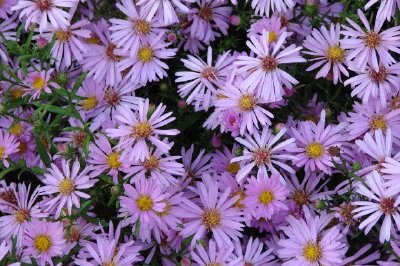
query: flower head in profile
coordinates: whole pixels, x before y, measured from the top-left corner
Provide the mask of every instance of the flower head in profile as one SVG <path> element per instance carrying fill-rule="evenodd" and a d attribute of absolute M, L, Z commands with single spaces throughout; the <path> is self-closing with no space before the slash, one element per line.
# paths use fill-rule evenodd
<path fill-rule="evenodd" d="M 86 167 L 82 169 L 80 164 L 78 161 L 74 161 L 71 167 L 71 162 L 62 158 L 60 167 L 53 163 L 46 173 L 44 175 L 44 179 L 41 181 L 45 184 L 40 190 L 40 195 L 50 195 L 55 197 L 44 204 L 47 208 L 47 210 L 56 209 L 55 215 L 57 219 L 63 210 L 66 209 L 67 214 L 71 215 L 73 207 L 80 208 L 80 198 L 89 199 L 90 195 L 82 191 L 92 187 L 96 181 L 92 179 L 93 176 L 89 174 L 91 167 Z"/>
<path fill-rule="evenodd" d="M 275 102 L 281 100 L 284 93 L 283 86 L 290 88 L 299 82 L 285 71 L 278 67 L 282 64 L 305 62 L 306 60 L 299 53 L 302 47 L 297 47 L 293 44 L 285 48 L 284 49 L 283 44 L 287 36 L 286 31 L 281 35 L 273 47 L 269 41 L 269 32 L 265 31 L 261 36 L 254 35 L 250 36 L 250 40 L 246 42 L 247 46 L 253 51 L 255 56 L 239 55 L 234 63 L 238 68 L 238 74 L 245 74 L 245 78 L 242 84 L 244 87 L 256 91 L 257 95 L 267 102 Z"/>
<path fill-rule="evenodd" d="M 164 130 L 160 128 L 175 120 L 175 118 L 171 116 L 172 112 L 164 113 L 167 106 L 160 104 L 155 110 L 148 119 L 150 103 L 148 99 L 139 101 L 138 111 L 136 112 L 126 109 L 121 111 L 121 114 L 116 116 L 116 118 L 120 124 L 117 128 L 111 128 L 106 130 L 108 136 L 115 138 L 119 138 L 119 143 L 116 148 L 125 148 L 129 147 L 129 160 L 143 160 L 150 157 L 150 153 L 147 141 L 155 145 L 162 151 L 166 153 L 171 149 L 171 144 L 163 142 L 158 137 L 162 135 L 176 135 L 180 132 L 175 129 Z"/>
<path fill-rule="evenodd" d="M 12 11 L 21 10 L 19 15 L 20 19 L 26 18 L 25 25 L 26 30 L 33 23 L 38 24 L 40 33 L 41 32 L 46 29 L 49 23 L 55 28 L 60 28 L 65 29 L 69 26 L 72 15 L 63 8 L 72 8 L 78 4 L 77 0 L 26 0 L 22 1 L 18 1 L 16 5 L 11 8 Z"/>
<path fill-rule="evenodd" d="M 63 232 L 63 228 L 61 222 L 52 222 L 33 220 L 28 223 L 25 230 L 25 234 L 23 242 L 23 258 L 26 258 L 27 262 L 31 262 L 29 258 L 31 256 L 35 258 L 40 265 L 44 265 L 48 264 L 53 265 L 52 258 L 63 255 L 63 250 L 65 243 Z"/>

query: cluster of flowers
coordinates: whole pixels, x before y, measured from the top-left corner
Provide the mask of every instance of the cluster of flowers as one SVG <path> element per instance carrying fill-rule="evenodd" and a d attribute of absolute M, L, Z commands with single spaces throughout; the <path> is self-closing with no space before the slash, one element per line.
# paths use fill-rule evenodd
<path fill-rule="evenodd" d="M 400 249 L 400 73 L 400 26 L 394 26 L 400 0 L 370 0 L 365 5 L 346 7 L 341 2 L 304 0 L 137 0 L 104 1 L 100 0 L 0 0 L 0 112 L 0 265 L 121 265 L 243 266 L 282 265 L 371 265 L 399 265 Z M 203 130 L 213 132 L 212 150 L 195 139 L 189 141 L 197 144 L 185 147 L 179 143 L 179 122 L 171 110 L 177 107 L 155 102 L 147 88 L 162 80 L 168 80 L 182 99 L 169 95 L 181 110 L 192 108 L 186 119 L 197 112 L 204 114 Z M 299 77 L 305 76 L 315 82 L 322 78 L 325 83 L 349 92 L 349 99 L 341 98 L 338 104 L 347 109 L 334 115 L 326 102 L 319 101 L 317 93 L 302 107 L 295 102 L 296 113 L 289 113 L 282 119 L 277 115 L 299 97 L 303 85 Z M 245 47 L 233 47 L 216 55 L 214 47 L 222 37 L 227 38 L 243 25 L 250 25 L 245 31 Z M 349 8 L 357 8 L 354 17 L 341 18 L 340 14 Z M 176 57 L 177 67 L 171 63 Z"/>

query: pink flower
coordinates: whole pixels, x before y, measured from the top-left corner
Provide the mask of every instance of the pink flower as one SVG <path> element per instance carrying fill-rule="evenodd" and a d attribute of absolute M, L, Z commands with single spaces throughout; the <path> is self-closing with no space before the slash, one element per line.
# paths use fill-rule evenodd
<path fill-rule="evenodd" d="M 54 266 L 52 259 L 53 257 L 62 256 L 65 240 L 63 237 L 63 228 L 61 222 L 52 222 L 33 220 L 28 223 L 25 232 L 26 232 L 23 243 L 24 248 L 23 250 L 24 262 L 29 263 L 31 262 L 29 258 L 31 256 L 35 258 L 40 265 L 46 265 L 47 263 Z"/>
<path fill-rule="evenodd" d="M 7 169 L 10 165 L 7 159 L 12 155 L 18 152 L 19 150 L 19 146 L 20 144 L 15 137 L 2 129 L 0 129 L 0 160 Z"/>
<path fill-rule="evenodd" d="M 149 148 L 146 142 L 147 141 L 152 143 L 165 153 L 169 152 L 171 145 L 160 140 L 159 135 L 176 135 L 180 132 L 176 129 L 162 130 L 160 128 L 175 120 L 175 118 L 171 116 L 172 112 L 163 114 L 167 106 L 160 104 L 151 115 L 150 118 L 147 118 L 149 111 L 149 100 L 147 99 L 144 101 L 139 101 L 138 112 L 133 112 L 127 109 L 121 110 L 121 114 L 116 116 L 116 118 L 121 124 L 116 128 L 111 128 L 106 130 L 108 136 L 115 138 L 119 138 L 119 143 L 116 148 L 124 147 L 124 149 L 130 148 L 129 153 L 129 160 L 143 160 L 150 157 Z"/>
<path fill-rule="evenodd" d="M 61 161 L 61 167 L 59 167 L 54 164 L 51 165 L 51 168 L 48 168 L 48 172 L 44 174 L 44 179 L 41 181 L 46 185 L 40 188 L 40 195 L 55 195 L 54 198 L 44 204 L 47 208 L 46 210 L 56 209 L 55 217 L 58 218 L 65 207 L 68 215 L 72 214 L 72 209 L 74 205 L 78 209 L 80 206 L 80 198 L 88 199 L 90 196 L 82 191 L 92 187 L 96 181 L 92 179 L 92 175 L 88 175 L 91 167 L 85 167 L 82 171 L 79 161 L 74 161 L 71 168 L 70 162 L 63 159 Z"/>
<path fill-rule="evenodd" d="M 52 93 L 51 87 L 55 89 L 59 89 L 59 85 L 54 82 L 49 81 L 54 70 L 55 69 L 48 69 L 50 70 L 34 71 L 30 72 L 27 77 L 26 81 L 28 84 L 29 88 L 25 90 L 27 92 L 24 94 L 30 94 L 32 95 L 30 99 L 33 100 L 39 98 L 42 92 L 51 93 Z"/>
<path fill-rule="evenodd" d="M 54 28 L 60 28 L 65 29 L 69 26 L 72 15 L 62 9 L 65 8 L 70 8 L 74 7 L 78 4 L 77 0 L 19 0 L 17 4 L 11 8 L 12 11 L 21 10 L 19 15 L 20 19 L 26 16 L 25 27 L 26 30 L 33 23 L 38 23 L 40 34 L 47 28 L 49 21 Z"/>
<path fill-rule="evenodd" d="M 273 175 L 269 178 L 261 174 L 256 177 L 258 178 L 252 177 L 247 180 L 248 184 L 245 185 L 245 192 L 246 196 L 241 203 L 244 205 L 244 210 L 247 217 L 253 217 L 257 219 L 263 218 L 267 219 L 271 219 L 273 215 L 281 210 L 286 210 L 287 208 L 284 202 L 289 192 L 284 184 L 283 186 L 280 180 L 279 175 Z"/>
<path fill-rule="evenodd" d="M 285 92 L 282 85 L 289 87 L 291 87 L 299 82 L 286 72 L 280 69 L 279 65 L 283 64 L 305 62 L 306 60 L 298 53 L 303 47 L 297 47 L 293 44 L 283 49 L 282 46 L 287 36 L 286 32 L 282 33 L 273 48 L 268 40 L 269 40 L 269 32 L 263 31 L 262 36 L 258 37 L 256 35 L 250 36 L 250 41 L 245 42 L 247 45 L 256 56 L 247 56 L 239 55 L 234 65 L 238 66 L 238 74 L 244 73 L 246 77 L 243 82 L 242 86 L 251 90 L 255 90 L 257 95 L 267 102 L 275 102 L 281 100 Z M 279 51 L 281 48 L 284 50 Z"/>
<path fill-rule="evenodd" d="M 311 34 L 307 36 L 302 46 L 309 50 L 302 52 L 314 57 L 309 61 L 317 61 L 306 69 L 307 71 L 311 71 L 323 66 L 317 73 L 316 78 L 327 77 L 328 73 L 333 73 L 333 83 L 337 84 L 339 80 L 341 83 L 341 75 L 350 76 L 346 68 L 346 51 L 341 47 L 340 30 L 340 24 L 331 24 L 329 30 L 323 25 L 320 30 L 314 29 Z"/>

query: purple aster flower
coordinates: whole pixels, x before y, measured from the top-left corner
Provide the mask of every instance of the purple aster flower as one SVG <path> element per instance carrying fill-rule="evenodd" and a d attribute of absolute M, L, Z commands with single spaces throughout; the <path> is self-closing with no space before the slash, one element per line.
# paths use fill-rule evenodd
<path fill-rule="evenodd" d="M 115 138 L 119 138 L 119 143 L 116 148 L 124 147 L 124 149 L 131 148 L 129 155 L 129 160 L 143 160 L 150 157 L 149 148 L 146 141 L 150 142 L 163 152 L 167 153 L 172 146 L 162 141 L 158 138 L 161 135 L 176 135 L 180 132 L 176 129 L 162 130 L 160 128 L 175 120 L 175 118 L 171 116 L 172 112 L 163 114 L 167 106 L 160 104 L 154 111 L 149 118 L 147 117 L 149 113 L 149 100 L 147 99 L 144 101 L 139 101 L 138 112 L 133 112 L 130 110 L 121 110 L 121 114 L 116 116 L 116 118 L 121 124 L 116 128 L 111 128 L 106 130 L 108 136 Z"/>
<path fill-rule="evenodd" d="M 91 175 L 97 176 L 106 171 L 108 175 L 112 176 L 114 184 L 118 184 L 118 174 L 120 171 L 126 173 L 130 173 L 129 169 L 131 164 L 127 159 L 125 154 L 121 154 L 121 152 L 117 150 L 113 150 L 108 140 L 104 135 L 98 134 L 95 143 L 91 143 L 89 147 L 90 152 L 89 157 L 87 161 L 89 165 L 90 164 L 93 171 Z"/>
<path fill-rule="evenodd" d="M 77 91 L 77 95 L 84 98 L 76 102 L 76 107 L 78 111 L 84 112 L 87 118 L 91 118 L 98 115 L 97 107 L 101 105 L 104 100 L 106 86 L 104 81 L 99 82 L 95 82 L 92 77 L 87 77 L 83 82 L 81 86 Z"/>
<path fill-rule="evenodd" d="M 286 237 L 278 241 L 278 253 L 280 258 L 285 261 L 282 265 L 327 265 L 338 266 L 343 265 L 344 256 L 348 248 L 339 226 L 327 226 L 333 217 L 323 212 L 320 216 L 311 214 L 309 210 L 305 207 L 305 219 L 302 218 L 298 219 L 290 215 L 287 219 L 289 225 L 282 229 Z"/>
<path fill-rule="evenodd" d="M 207 62 L 204 62 L 200 57 L 196 57 L 189 55 L 187 59 L 181 59 L 185 67 L 189 69 L 189 71 L 179 71 L 175 73 L 177 77 L 176 82 L 180 83 L 185 82 L 182 84 L 178 85 L 179 90 L 178 91 L 182 98 L 187 98 L 187 103 L 191 104 L 194 100 L 198 110 L 208 110 L 211 103 L 211 96 L 217 93 L 217 90 L 225 81 L 234 58 L 227 52 L 217 58 L 215 64 L 212 63 L 212 49 L 209 45 L 207 53 Z"/>
<path fill-rule="evenodd" d="M 355 213 L 354 218 L 358 218 L 366 216 L 369 216 L 359 224 L 359 229 L 364 231 L 366 235 L 375 226 L 382 216 L 385 216 L 380 227 L 379 240 L 382 243 L 389 240 L 391 235 L 391 230 L 395 227 L 392 221 L 394 219 L 397 230 L 400 230 L 400 218 L 399 209 L 400 198 L 399 196 L 400 188 L 397 181 L 392 187 L 387 185 L 377 171 L 373 171 L 372 173 L 366 176 L 365 183 L 358 183 L 356 192 L 361 195 L 366 197 L 367 200 L 362 200 L 354 202 L 351 204 L 358 206 L 353 212 Z"/>
<path fill-rule="evenodd" d="M 400 77 L 397 75 L 400 75 L 400 64 L 393 64 L 395 65 L 386 66 L 380 65 L 377 71 L 374 69 L 367 66 L 364 71 L 360 72 L 357 68 L 351 69 L 359 74 L 345 81 L 343 85 L 351 85 L 352 91 L 351 96 L 356 96 L 361 99 L 364 104 L 367 104 L 371 98 L 375 100 L 379 99 L 382 106 L 386 105 L 387 100 L 389 100 L 391 96 L 399 91 L 398 84 L 400 84 Z"/>
<path fill-rule="evenodd" d="M 12 192 L 12 199 L 10 194 L 7 199 L 5 196 L 0 198 L 0 204 L 9 208 L 5 209 L 2 209 L 3 214 L 0 218 L 0 227 L 5 230 L 0 230 L 0 239 L 11 239 L 11 237 L 16 237 L 17 245 L 20 246 L 22 242 L 25 229 L 29 220 L 36 219 L 48 216 L 42 212 L 37 204 L 35 204 L 39 193 L 39 187 L 37 188 L 30 195 L 30 184 L 27 189 L 26 184 L 22 184 L 18 184 L 18 187 L 13 189 L 8 193 Z"/>
<path fill-rule="evenodd" d="M 295 4 L 296 3 L 292 0 L 252 0 L 251 5 L 254 10 L 255 8 L 255 14 L 257 15 L 264 16 L 264 13 L 268 18 L 271 14 L 278 13 L 284 13 L 293 8 Z"/>
<path fill-rule="evenodd" d="M 239 261 L 235 266 L 258 266 L 269 265 L 276 257 L 270 253 L 274 250 L 270 249 L 263 251 L 264 246 L 263 242 L 256 238 L 250 238 L 247 243 L 245 247 L 242 248 L 241 242 L 235 242 L 235 252 Z"/>
<path fill-rule="evenodd" d="M 95 225 L 91 223 L 86 222 L 84 218 L 80 217 L 75 221 L 71 221 L 67 224 L 65 225 L 64 223 L 64 237 L 66 240 L 66 244 L 63 252 L 68 254 L 78 243 L 82 247 L 87 240 L 95 237 Z"/>
<path fill-rule="evenodd" d="M 151 41 L 155 33 L 156 35 L 163 32 L 158 23 L 152 19 L 147 19 L 145 14 L 139 14 L 135 3 L 131 0 L 124 0 L 120 2 L 123 4 L 117 3 L 116 5 L 118 9 L 128 17 L 127 20 L 113 18 L 109 21 L 113 24 L 110 28 L 112 41 L 119 47 L 122 47 L 123 52 L 129 52 L 130 57 L 132 58 L 136 56 L 140 46 Z M 153 1 L 162 2 L 159 0 L 155 0 Z"/>
<path fill-rule="evenodd" d="M 18 0 L 18 3 L 11 8 L 12 11 L 21 10 L 19 15 L 20 19 L 26 16 L 25 27 L 25 31 L 33 23 L 39 24 L 39 30 L 41 33 L 47 28 L 49 21 L 54 28 L 60 28 L 65 29 L 69 26 L 72 15 L 62 8 L 72 8 L 77 4 L 77 0 Z"/>
<path fill-rule="evenodd" d="M 128 170 L 128 174 L 124 177 L 127 178 L 133 176 L 131 179 L 131 183 L 135 183 L 140 180 L 145 179 L 145 178 L 154 180 L 158 185 L 168 187 L 172 185 L 176 185 L 178 183 L 178 179 L 175 177 L 180 177 L 184 175 L 185 171 L 182 164 L 176 161 L 182 157 L 178 156 L 164 156 L 163 157 L 164 153 L 158 149 L 154 149 L 150 153 L 149 157 L 134 163 L 132 167 Z"/>
<path fill-rule="evenodd" d="M 146 19 L 149 20 L 155 17 L 162 25 L 167 26 L 173 24 L 180 22 L 179 21 L 176 11 L 178 10 L 182 13 L 186 13 L 189 11 L 188 7 L 193 0 L 171 0 L 173 1 L 167 0 L 140 0 L 136 3 L 140 8 L 141 14 L 147 15 Z"/>
<path fill-rule="evenodd" d="M 196 263 L 193 265 L 198 266 L 210 266 L 215 265 L 234 266 L 236 262 L 232 262 L 229 258 L 233 254 L 234 246 L 227 247 L 229 246 L 217 246 L 213 240 L 209 240 L 208 245 L 208 252 L 202 244 L 197 244 L 195 248 L 191 252 L 191 257 Z"/>
<path fill-rule="evenodd" d="M 120 197 L 120 203 L 121 205 L 119 217 L 125 217 L 129 223 L 134 225 L 140 222 L 140 231 L 147 231 L 146 233 L 142 233 L 140 237 L 143 241 L 149 241 L 150 237 L 149 233 L 156 225 L 161 223 L 160 217 L 157 213 L 162 213 L 166 208 L 166 200 L 168 195 L 152 180 L 142 179 L 135 184 L 135 187 L 129 184 L 124 185 L 125 190 L 124 195 Z"/>
<path fill-rule="evenodd" d="M 202 175 L 211 171 L 211 166 L 210 162 L 211 156 L 210 154 L 204 154 L 207 152 L 202 148 L 197 155 L 198 156 L 194 156 L 194 146 L 193 143 L 187 151 L 183 146 L 181 150 L 181 155 L 182 161 L 185 171 L 185 173 L 182 179 L 182 182 L 194 182 L 198 178 L 202 176 Z"/>
<path fill-rule="evenodd" d="M 2 129 L 0 129 L 0 160 L 7 169 L 10 165 L 7 159 L 12 155 L 18 152 L 20 144 L 17 140 L 14 135 L 9 134 L 9 133 Z"/>
<path fill-rule="evenodd" d="M 264 17 L 256 21 L 250 25 L 250 28 L 247 35 L 249 37 L 256 34 L 262 35 L 264 31 L 270 32 L 269 33 L 268 40 L 270 44 L 276 43 L 276 42 L 282 34 L 283 32 L 287 32 L 287 28 L 284 24 L 281 16 L 276 14 L 275 14 L 269 18 Z M 288 31 L 288 37 L 292 35 L 292 33 Z"/>
<path fill-rule="evenodd" d="M 217 30 L 221 32 L 225 37 L 228 33 L 229 23 L 229 19 L 232 11 L 232 7 L 227 6 L 227 1 L 225 0 L 220 1 L 208 0 L 195 0 L 198 7 L 190 9 L 188 16 L 188 20 L 191 21 L 190 30 L 190 36 L 199 40 L 203 42 L 208 45 L 210 42 L 214 41 L 216 37 L 220 37 L 220 33 Z"/>
<path fill-rule="evenodd" d="M 252 177 L 247 179 L 247 183 L 245 186 L 245 192 L 246 196 L 243 200 L 242 203 L 244 206 L 245 215 L 248 217 L 253 217 L 257 219 L 263 218 L 267 219 L 271 219 L 272 215 L 282 210 L 287 210 L 287 206 L 285 205 L 285 201 L 289 191 L 286 186 L 281 183 L 279 175 L 273 175 L 269 178 L 261 174 L 256 177 L 258 178 Z"/>
<path fill-rule="evenodd" d="M 26 80 L 28 87 L 25 91 L 25 95 L 27 94 L 31 94 L 31 98 L 29 99 L 33 100 L 39 98 L 42 92 L 51 93 L 52 93 L 51 87 L 52 88 L 58 89 L 60 87 L 54 82 L 50 81 L 51 77 L 52 72 L 53 73 L 54 69 L 48 69 L 50 70 L 35 71 L 29 72 L 27 77 Z"/>
<path fill-rule="evenodd" d="M 258 174 L 268 174 L 268 172 L 275 174 L 279 173 L 274 164 L 290 173 L 294 173 L 294 170 L 284 162 L 290 160 L 295 162 L 296 158 L 287 152 L 294 148 L 295 139 L 293 138 L 287 139 L 281 142 L 278 142 L 286 132 L 286 129 L 282 129 L 277 135 L 273 135 L 271 130 L 266 127 L 264 127 L 261 133 L 259 131 L 255 131 L 252 135 L 249 134 L 245 134 L 245 138 L 236 138 L 235 140 L 244 146 L 243 155 L 233 158 L 230 162 L 240 162 L 240 169 L 236 176 L 236 180 L 240 182 L 249 174 L 254 167 L 258 167 Z"/>
<path fill-rule="evenodd" d="M 315 29 L 308 35 L 303 43 L 304 49 L 305 47 L 308 51 L 302 52 L 313 57 L 310 61 L 317 61 L 306 69 L 307 71 L 311 71 L 323 66 L 316 75 L 316 78 L 327 77 L 328 73 L 333 73 L 333 79 L 334 85 L 341 81 L 341 75 L 349 76 L 345 63 L 346 63 L 346 51 L 341 47 L 340 30 L 340 24 L 331 24 L 329 30 L 323 25 L 319 30 Z"/>
<path fill-rule="evenodd" d="M 374 0 L 370 0 L 365 4 L 364 9 L 366 10 L 370 8 L 373 5 L 378 2 L 380 3 L 377 14 L 377 20 L 385 20 L 390 21 L 392 17 L 394 17 L 395 14 L 398 9 L 400 9 L 400 1 L 398 0 L 390 0 L 384 1 Z"/>
<path fill-rule="evenodd" d="M 17 0 L 4 0 L 1 2 L 0 9 L 0 18 L 7 20 L 9 17 L 9 15 L 12 15 L 13 11 L 10 9 L 17 4 Z"/>
<path fill-rule="evenodd" d="M 23 242 L 24 249 L 23 250 L 23 255 L 26 261 L 23 262 L 29 263 L 31 262 L 29 258 L 31 256 L 35 258 L 37 262 L 41 265 L 46 265 L 47 263 L 50 265 L 54 265 L 52 259 L 53 257 L 62 256 L 63 254 L 63 249 L 65 244 L 65 240 L 63 236 L 63 228 L 61 222 L 52 222 L 33 220 L 28 223 L 25 230 L 25 234 Z"/>
<path fill-rule="evenodd" d="M 218 114 L 222 114 L 226 111 L 236 111 L 240 116 L 240 134 L 243 135 L 247 132 L 251 134 L 259 128 L 259 126 L 263 127 L 271 125 L 270 118 L 274 117 L 272 113 L 267 110 L 263 107 L 267 102 L 263 98 L 259 98 L 252 89 L 246 88 L 240 86 L 238 87 L 229 83 L 227 83 L 218 94 L 223 96 L 218 98 L 213 103 L 215 107 L 214 113 Z M 210 128 L 209 124 L 207 119 L 205 123 L 206 128 Z M 225 131 L 223 127 L 221 131 Z"/>
<path fill-rule="evenodd" d="M 56 166 L 54 162 L 44 175 L 44 179 L 41 181 L 46 185 L 40 188 L 40 195 L 55 195 L 54 198 L 44 204 L 48 211 L 56 207 L 55 217 L 58 218 L 63 210 L 63 208 L 66 208 L 67 214 L 71 215 L 73 206 L 80 208 L 80 198 L 88 199 L 91 196 L 81 191 L 92 187 L 96 181 L 92 179 L 92 176 L 88 174 L 91 169 L 88 166 L 81 170 L 80 162 L 74 161 L 71 168 L 70 162 L 63 159 L 61 161 L 61 167 Z"/>
<path fill-rule="evenodd" d="M 280 69 L 278 65 L 292 63 L 305 62 L 306 60 L 298 53 L 303 47 L 297 47 L 293 44 L 285 48 L 281 48 L 287 36 L 286 31 L 280 36 L 273 48 L 269 42 L 269 32 L 264 31 L 261 37 L 254 35 L 250 37 L 250 41 L 245 42 L 247 45 L 256 56 L 249 56 L 239 55 L 236 62 L 233 63 L 238 66 L 238 74 L 245 73 L 246 77 L 243 82 L 242 86 L 256 91 L 258 96 L 266 101 L 275 102 L 281 100 L 284 94 L 283 85 L 289 88 L 298 83 L 299 82 L 286 72 Z"/>
<path fill-rule="evenodd" d="M 217 174 L 228 173 L 234 176 L 236 175 L 240 168 L 240 165 L 236 162 L 231 163 L 230 161 L 234 156 L 234 154 L 238 147 L 238 146 L 235 142 L 230 150 L 227 146 L 225 146 L 220 150 L 216 150 L 214 154 L 212 154 L 211 165 L 212 163 L 212 168 Z"/>
<path fill-rule="evenodd" d="M 15 22 L 17 15 L 18 14 L 14 14 L 13 16 L 0 22 L 0 32 L 2 35 L 0 46 L 0 59 L 4 61 L 4 62 L 8 62 L 9 60 L 8 52 L 6 47 L 3 42 L 4 42 L 4 40 L 12 41 L 16 41 L 17 40 L 16 36 L 17 34 L 15 30 L 18 24 Z M 0 8 L 0 18 L 2 11 L 0 6 Z M 15 0 L 11 0 L 12 3 Z M 7 3 L 7 0 L 6 1 L 5 3 Z"/>
<path fill-rule="evenodd" d="M 179 216 L 188 219 L 183 223 L 183 228 L 180 234 L 185 238 L 193 235 L 191 243 L 193 247 L 198 239 L 199 240 L 208 232 L 212 232 L 213 238 L 219 247 L 232 244 L 232 240 L 239 240 L 237 239 L 243 235 L 239 232 L 242 231 L 244 226 L 241 222 L 243 221 L 242 212 L 233 206 L 239 198 L 239 195 L 229 198 L 230 192 L 230 188 L 226 188 L 222 193 L 219 193 L 218 188 L 218 184 L 210 179 L 209 182 L 197 182 L 196 192 L 200 198 L 199 205 L 187 199 L 183 200 L 182 210 Z"/>
<path fill-rule="evenodd" d="M 92 38 L 86 40 L 92 42 L 88 44 L 88 52 L 84 54 L 84 58 L 82 62 L 83 68 L 88 71 L 88 77 L 92 77 L 97 82 L 101 82 L 105 79 L 106 85 L 114 85 L 122 80 L 122 71 L 117 66 L 126 54 L 119 50 L 116 44 L 112 42 L 108 24 L 103 18 L 96 24 L 90 24 L 90 28 L 92 31 Z"/>
<path fill-rule="evenodd" d="M 169 59 L 175 56 L 177 49 L 173 48 L 166 48 L 172 43 L 165 43 L 163 40 L 165 34 L 161 32 L 147 43 L 140 45 L 136 54 L 134 58 L 125 58 L 120 61 L 117 65 L 118 69 L 122 71 L 126 70 L 128 72 L 127 74 L 130 78 L 132 82 L 139 83 L 143 85 L 150 81 L 157 81 L 168 75 L 164 69 L 168 69 L 168 65 L 164 63 L 161 59 Z"/>
<path fill-rule="evenodd" d="M 386 156 L 384 162 L 379 165 L 383 167 L 384 168 L 379 167 L 378 170 L 382 173 L 384 178 L 387 179 L 398 180 L 398 179 L 400 176 L 400 152 L 399 152 L 392 158 L 388 156 L 387 158 Z"/>
<path fill-rule="evenodd" d="M 9 212 L 14 210 L 17 203 L 18 202 L 14 192 L 16 191 L 16 184 L 12 182 L 8 185 L 7 184 L 3 178 L 1 181 L 0 179 L 0 212 L 8 213 Z"/>
<path fill-rule="evenodd" d="M 371 28 L 367 19 L 360 9 L 357 12 L 358 16 L 367 30 L 365 31 L 358 25 L 347 17 L 346 20 L 350 23 L 351 27 L 342 25 L 343 29 L 342 34 L 347 37 L 341 41 L 341 47 L 348 50 L 348 60 L 353 60 L 356 68 L 360 71 L 362 71 L 366 68 L 367 64 L 372 67 L 375 71 L 379 71 L 379 62 L 385 66 L 387 66 L 397 62 L 396 61 L 389 52 L 400 53 L 400 26 L 394 27 L 380 32 L 383 22 L 382 20 L 375 20 L 375 24 L 373 29 Z"/>
<path fill-rule="evenodd" d="M 82 38 L 88 38 L 91 36 L 89 30 L 81 28 L 89 24 L 90 22 L 86 20 L 80 20 L 65 29 L 61 28 L 55 28 L 51 25 L 44 30 L 43 33 L 38 36 L 44 38 L 50 43 L 54 35 L 56 39 L 51 51 L 52 55 L 55 59 L 55 64 L 57 69 L 64 69 L 70 66 L 75 59 L 79 62 L 83 59 L 83 54 L 89 51 L 88 50 L 87 44 L 83 42 Z"/>
<path fill-rule="evenodd" d="M 291 128 L 293 136 L 296 140 L 297 148 L 293 148 L 291 151 L 297 154 L 297 159 L 296 166 L 300 167 L 304 166 L 306 172 L 319 170 L 324 172 L 327 174 L 331 174 L 331 169 L 335 167 L 331 160 L 334 159 L 338 156 L 337 151 L 345 140 L 342 131 L 346 125 L 344 122 L 337 125 L 330 125 L 326 126 L 325 117 L 325 111 L 322 111 L 320 121 L 316 124 L 310 121 L 300 122 L 298 128 Z"/>

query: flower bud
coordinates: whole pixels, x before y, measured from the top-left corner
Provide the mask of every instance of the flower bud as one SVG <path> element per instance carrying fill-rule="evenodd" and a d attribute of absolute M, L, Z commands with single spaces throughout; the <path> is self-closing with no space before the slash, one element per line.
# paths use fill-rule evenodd
<path fill-rule="evenodd" d="M 222 146 L 222 142 L 221 137 L 219 134 L 214 134 L 214 135 L 211 140 L 211 143 L 214 148 L 216 148 L 216 149 L 221 147 Z"/>

